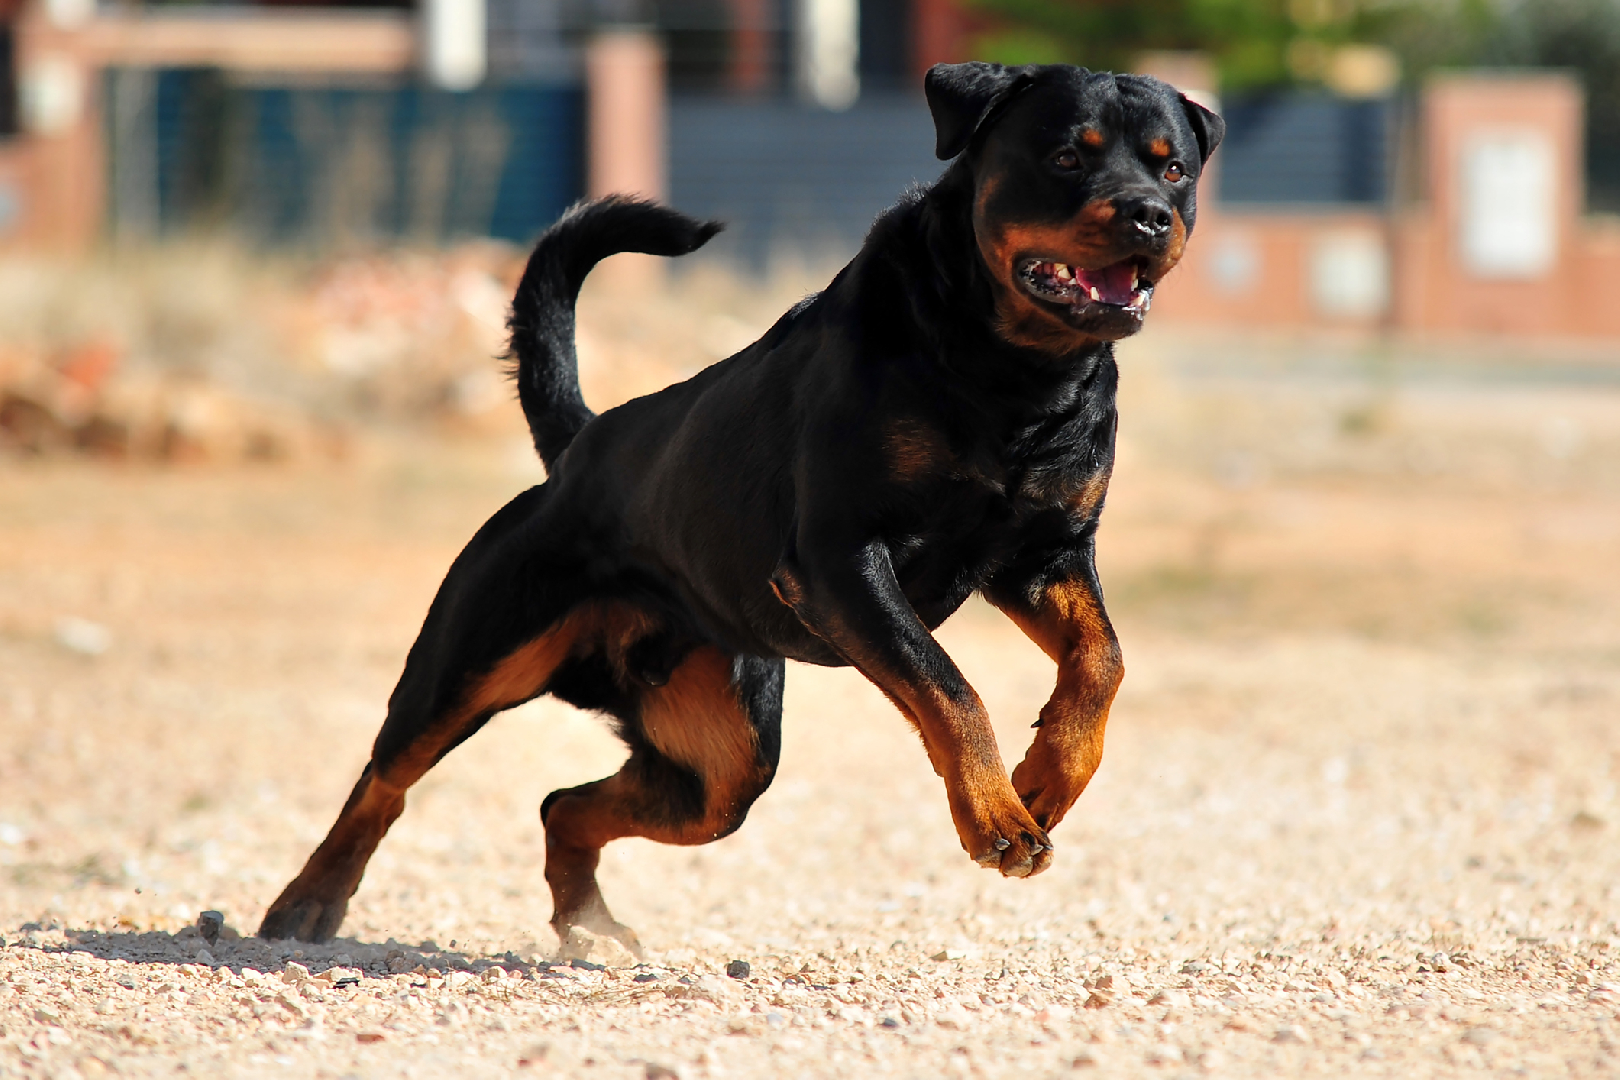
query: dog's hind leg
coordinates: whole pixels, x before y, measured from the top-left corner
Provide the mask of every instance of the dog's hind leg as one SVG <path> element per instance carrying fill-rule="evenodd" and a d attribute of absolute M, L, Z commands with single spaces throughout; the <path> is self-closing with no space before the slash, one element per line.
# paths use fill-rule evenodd
<path fill-rule="evenodd" d="M 574 612 L 514 650 L 481 675 L 471 677 L 452 707 L 431 712 L 413 697 L 401 702 L 397 694 L 367 765 L 331 830 L 300 872 L 270 907 L 258 931 L 260 937 L 322 941 L 334 936 L 342 922 L 349 899 L 357 889 L 367 863 L 390 826 L 404 810 L 406 791 L 435 764 L 497 712 L 534 697 L 569 654 L 589 620 L 590 612 Z"/>
<path fill-rule="evenodd" d="M 374 744 L 371 758 L 329 833 L 301 871 L 272 904 L 257 933 L 262 937 L 323 941 L 336 933 L 371 855 L 394 820 L 403 812 L 406 790 L 449 751 L 480 728 L 494 714 L 535 696 L 603 616 L 602 604 L 578 604 L 579 575 L 565 573 L 537 541 L 545 489 L 536 488 L 513 500 L 481 529 L 454 563 L 431 607 L 389 703 L 387 718 Z"/>
<path fill-rule="evenodd" d="M 705 645 L 687 654 L 663 686 L 640 691 L 618 718 L 632 753 L 619 772 L 609 778 L 549 794 L 541 808 L 547 843 L 546 877 L 554 898 L 553 926 L 564 942 L 573 926 L 616 938 L 639 957 L 641 947 L 634 933 L 610 915 L 595 877 L 602 847 L 614 839 L 635 836 L 672 844 L 693 845 L 708 843 L 734 831 L 773 777 L 779 757 L 784 662 L 726 653 Z"/>

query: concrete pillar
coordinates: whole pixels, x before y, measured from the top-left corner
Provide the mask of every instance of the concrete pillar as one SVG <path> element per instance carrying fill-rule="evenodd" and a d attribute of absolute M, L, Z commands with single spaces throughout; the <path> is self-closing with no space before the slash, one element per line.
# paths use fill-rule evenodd
<path fill-rule="evenodd" d="M 827 109 L 844 110 L 853 105 L 860 94 L 859 65 L 859 0 L 797 0 L 798 32 L 797 81 L 803 98 Z"/>
<path fill-rule="evenodd" d="M 585 55 L 588 111 L 587 193 L 592 199 L 612 194 L 629 194 L 657 200 L 667 199 L 665 65 L 662 45 L 650 28 L 627 26 L 600 31 L 588 44 Z M 626 252 L 607 259 L 591 277 L 619 290 L 655 287 L 662 279 L 665 260 L 649 255 Z"/>
<path fill-rule="evenodd" d="M 665 151 L 666 128 L 663 48 L 649 29 L 638 27 L 607 30 L 596 35 L 586 49 L 588 113 L 588 193 L 592 198 L 621 192 L 656 199 L 666 198 Z"/>
<path fill-rule="evenodd" d="M 1583 206 L 1583 98 L 1580 86 L 1564 72 L 1455 74 L 1437 76 L 1424 88 L 1422 117 L 1428 202 L 1402 229 L 1397 264 L 1399 321 L 1404 328 L 1423 331 L 1526 334 L 1568 333 L 1581 322 L 1581 276 L 1575 252 Z"/>
<path fill-rule="evenodd" d="M 732 22 L 730 37 L 732 55 L 727 74 L 727 87 L 733 94 L 756 95 L 769 91 L 773 72 L 773 42 L 770 31 L 773 18 L 770 0 L 727 0 Z"/>
<path fill-rule="evenodd" d="M 483 81 L 487 70 L 487 24 L 485 0 L 422 0 L 422 58 L 425 72 L 430 82 L 440 88 L 457 91 L 472 89 Z"/>

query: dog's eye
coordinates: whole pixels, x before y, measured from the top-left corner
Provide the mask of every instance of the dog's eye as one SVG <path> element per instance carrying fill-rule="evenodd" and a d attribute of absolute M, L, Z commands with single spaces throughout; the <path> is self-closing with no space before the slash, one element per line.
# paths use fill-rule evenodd
<path fill-rule="evenodd" d="M 1176 162 L 1173 162 L 1168 165 L 1164 174 L 1164 178 L 1168 181 L 1173 183 L 1181 180 L 1185 174 L 1182 165 Z"/>
<path fill-rule="evenodd" d="M 1073 170 L 1078 168 L 1080 163 L 1078 155 L 1074 150 L 1065 149 L 1059 152 L 1053 159 L 1055 164 L 1060 168 L 1066 170 Z"/>

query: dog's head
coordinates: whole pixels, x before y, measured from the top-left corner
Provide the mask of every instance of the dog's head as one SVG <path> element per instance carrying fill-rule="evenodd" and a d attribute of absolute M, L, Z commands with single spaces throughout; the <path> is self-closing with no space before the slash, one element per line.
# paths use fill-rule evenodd
<path fill-rule="evenodd" d="M 1223 120 L 1154 77 L 1097 73 L 1064 65 L 1005 66 L 976 62 L 932 67 L 924 82 L 942 160 L 966 153 L 973 184 L 972 221 L 977 249 L 992 279 L 1000 334 L 1012 343 L 1063 354 L 1088 341 L 1117 340 L 1140 330 L 1155 287 L 1181 258 L 1196 215 L 1195 189 L 1201 170 L 1225 132 Z"/>

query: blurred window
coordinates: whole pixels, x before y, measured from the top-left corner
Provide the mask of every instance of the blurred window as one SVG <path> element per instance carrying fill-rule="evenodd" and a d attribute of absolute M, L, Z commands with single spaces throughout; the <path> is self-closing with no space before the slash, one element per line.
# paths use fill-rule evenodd
<path fill-rule="evenodd" d="M 861 0 L 859 7 L 859 56 L 858 65 L 862 90 L 893 91 L 914 88 L 911 56 L 912 12 L 911 0 Z"/>
<path fill-rule="evenodd" d="M 15 38 L 12 25 L 8 22 L 0 22 L 0 138 L 7 138 L 17 135 L 19 128 L 18 113 L 17 74 L 15 60 Z"/>
<path fill-rule="evenodd" d="M 1313 243 L 1310 259 L 1310 282 L 1313 305 L 1320 314 L 1331 317 L 1370 318 L 1384 314 L 1389 304 L 1389 271 L 1387 246 L 1382 232 L 1374 228 L 1337 230 L 1318 236 Z"/>
<path fill-rule="evenodd" d="M 732 50 L 733 17 L 729 0 L 661 0 L 657 7 L 657 24 L 666 42 L 669 83 L 676 92 L 718 92 L 727 88 Z"/>
<path fill-rule="evenodd" d="M 1542 133 L 1529 129 L 1476 132 L 1462 150 L 1460 239 L 1464 264 L 1476 278 L 1531 279 L 1546 275 L 1556 262 L 1558 196 L 1553 144 Z"/>

